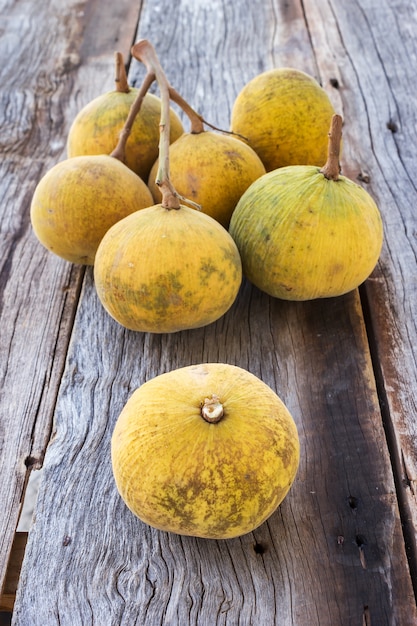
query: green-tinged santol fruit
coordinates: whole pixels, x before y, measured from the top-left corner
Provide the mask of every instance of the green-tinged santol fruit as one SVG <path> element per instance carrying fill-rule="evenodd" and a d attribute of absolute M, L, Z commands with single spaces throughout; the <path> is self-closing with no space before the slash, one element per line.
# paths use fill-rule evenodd
<path fill-rule="evenodd" d="M 226 229 L 210 216 L 182 204 L 169 179 L 169 95 L 164 73 L 149 42 L 140 40 L 132 49 L 132 54 L 147 65 L 149 75 L 155 75 L 161 87 L 162 103 L 160 130 L 160 170 L 158 177 L 162 194 L 162 202 L 124 218 L 112 227 L 102 239 L 97 252 L 94 271 L 96 289 L 101 302 L 110 315 L 122 325 L 133 330 L 158 333 L 167 333 L 204 326 L 220 318 L 231 306 L 237 295 L 242 279 L 241 261 L 236 245 Z"/>
<path fill-rule="evenodd" d="M 269 172 L 253 183 L 241 198 L 232 216 L 229 231 L 236 242 L 241 255 L 244 275 L 257 287 L 272 296 L 288 300 L 306 300 L 342 295 L 359 286 L 372 272 L 379 258 L 383 241 L 383 226 L 379 210 L 371 196 L 363 188 L 339 173 L 339 148 L 341 136 L 342 118 L 335 114 L 329 136 L 329 155 L 325 166 L 290 166 Z"/>
<path fill-rule="evenodd" d="M 69 157 L 82 155 L 111 154 L 117 143 L 130 109 L 136 98 L 139 90 L 128 85 L 120 53 L 116 53 L 116 90 L 101 95 L 88 103 L 76 116 L 70 128 L 67 141 L 67 153 Z M 148 92 L 144 97 L 140 110 L 132 126 L 125 150 L 125 164 L 146 182 L 151 168 L 158 156 L 159 124 L 161 106 L 160 98 Z M 171 108 L 170 113 L 170 141 L 176 140 L 183 132 L 182 122 Z"/>
<path fill-rule="evenodd" d="M 153 204 L 152 195 L 143 180 L 117 159 L 107 155 L 94 155 L 69 158 L 53 166 L 38 183 L 31 202 L 31 220 L 33 229 L 40 242 L 50 251 L 72 263 L 88 265 L 94 264 L 96 250 L 102 238 L 110 227 L 118 221 L 133 212 Z"/>
<path fill-rule="evenodd" d="M 327 93 L 313 77 L 297 69 L 285 67 L 271 69 L 256 76 L 244 86 L 234 102 L 231 117 L 231 130 L 239 135 L 244 136 L 249 144 L 259 155 L 267 171 L 290 165 L 315 165 L 325 162 L 327 150 L 326 135 L 333 115 L 335 111 Z"/>
<path fill-rule="evenodd" d="M 191 121 L 191 129 L 170 145 L 170 178 L 179 195 L 191 199 L 199 205 L 202 211 L 215 219 L 227 229 L 229 225 L 230 218 L 237 203 L 241 196 L 251 183 L 266 172 L 261 160 L 252 148 L 232 135 L 204 130 L 204 121 L 171 87 L 170 95 L 185 111 Z M 158 159 L 151 170 L 148 184 L 156 203 L 162 199 L 156 180 L 159 164 Z"/>

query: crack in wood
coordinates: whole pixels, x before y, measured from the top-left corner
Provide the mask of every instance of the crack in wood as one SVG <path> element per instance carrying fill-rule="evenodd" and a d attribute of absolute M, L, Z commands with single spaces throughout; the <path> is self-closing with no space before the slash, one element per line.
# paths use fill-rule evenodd
<path fill-rule="evenodd" d="M 359 556 L 361 565 L 363 569 L 367 569 L 366 559 L 365 554 L 364 548 L 366 544 L 366 541 L 364 536 L 359 534 L 357 534 L 355 540 L 355 542 L 359 550 Z"/>
<path fill-rule="evenodd" d="M 410 489 L 411 493 L 414 498 L 416 495 L 416 491 L 415 487 L 416 479 L 412 478 L 411 473 L 408 468 L 405 456 L 403 450 L 401 450 L 401 462 L 404 476 L 403 480 L 403 484 Z"/>
<path fill-rule="evenodd" d="M 366 605 L 365 604 L 363 611 L 363 618 L 362 622 L 363 626 L 371 626 L 371 620 L 369 607 Z"/>

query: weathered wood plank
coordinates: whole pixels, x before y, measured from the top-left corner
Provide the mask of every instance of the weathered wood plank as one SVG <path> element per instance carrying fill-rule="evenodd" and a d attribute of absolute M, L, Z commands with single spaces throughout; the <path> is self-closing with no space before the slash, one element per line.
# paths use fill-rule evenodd
<path fill-rule="evenodd" d="M 15 614 L 15 624 L 150 624 L 260 624 L 265 625 L 416 624 L 417 616 L 406 557 L 394 483 L 380 413 L 358 293 L 322 302 L 287 303 L 272 299 L 245 283 L 233 308 L 223 319 L 204 329 L 163 336 L 127 332 L 105 315 L 95 294 L 91 270 L 87 272 L 57 406 L 54 435 L 45 459 L 44 478 L 24 565 Z M 290 408 L 299 426 L 303 457 L 295 485 L 278 511 L 259 530 L 232 541 L 208 541 L 158 532 L 141 523 L 123 506 L 112 481 L 108 444 L 116 417 L 133 389 L 152 376 L 176 367 L 203 361 L 226 361 L 247 368 L 275 389 Z M 227 127 L 231 105 L 240 87 L 255 74 L 273 65 L 291 64 L 316 75 L 343 108 L 347 128 L 344 158 L 348 172 L 362 171 L 373 137 L 357 135 L 350 121 L 365 112 L 363 79 L 354 72 L 355 63 L 359 63 L 361 34 L 356 13 L 350 14 L 340 1 L 320 5 L 320 14 L 312 3 L 253 3 L 189 2 L 144 4 L 138 34 L 152 40 L 172 83 L 210 122 Z M 336 91 L 329 81 L 336 76 L 343 88 Z M 347 31 L 352 39 L 348 49 L 341 34 Z M 133 64 L 133 74 L 140 80 L 140 66 Z M 385 197 L 378 195 L 387 221 Z M 373 182 L 376 160 L 371 160 L 370 174 Z M 390 166 L 379 157 L 381 172 Z M 323 55 L 324 50 L 334 50 L 334 56 Z"/>
<path fill-rule="evenodd" d="M 137 38 L 149 38 L 156 47 L 168 78 L 197 111 L 211 123 L 227 130 L 230 122 L 230 112 L 237 93 L 251 77 L 274 65 L 295 65 L 319 79 L 318 71 L 305 23 L 301 2 L 283 3 L 272 0 L 265 2 L 258 0 L 250 4 L 242 2 L 228 3 L 217 0 L 207 3 L 198 0 L 194 3 L 185 2 L 164 7 L 150 2 L 146 3 L 142 12 Z M 133 59 L 130 75 L 133 81 L 139 81 L 145 72 L 142 65 Z M 181 37 L 177 36 L 181 28 Z"/>
<path fill-rule="evenodd" d="M 369 361 L 364 355 L 365 333 L 360 321 L 359 303 L 356 294 L 323 305 L 316 302 L 301 306 L 273 301 L 246 285 L 232 311 L 215 326 L 174 336 L 154 336 L 130 333 L 103 319 L 91 280 L 86 283 L 76 329 L 80 343 L 72 346 L 56 415 L 56 432 L 43 466 L 45 487 L 39 494 L 36 520 L 31 534 L 27 557 L 32 566 L 24 569 L 21 581 L 22 595 L 16 609 L 16 623 L 50 624 L 58 614 L 61 624 L 109 623 L 114 624 L 211 624 L 215 623 L 310 624 L 360 623 L 366 606 L 375 623 L 414 624 L 414 600 L 407 575 L 402 533 Z M 175 536 L 148 529 L 125 508 L 112 485 L 109 443 L 114 421 L 127 397 L 139 383 L 165 370 L 198 361 L 224 360 L 247 368 L 276 389 L 292 411 L 300 429 L 303 459 L 295 486 L 277 513 L 257 531 L 234 541 L 216 542 Z M 80 345 L 96 345 L 98 351 L 81 349 Z M 319 343 L 323 358 L 316 352 Z"/>
<path fill-rule="evenodd" d="M 391 3 L 355 2 L 348 6 L 338 2 L 330 2 L 334 18 L 344 26 L 339 32 L 326 28 L 327 45 L 316 47 L 324 62 L 332 57 L 339 67 L 338 80 L 345 120 L 345 143 L 344 172 L 353 179 L 358 179 L 373 196 L 384 214 L 385 241 L 380 263 L 363 290 L 370 319 L 370 334 L 392 461 L 396 474 L 396 483 L 414 576 L 417 572 L 417 505 L 415 487 L 417 472 L 416 420 L 417 390 L 417 370 L 416 361 L 417 331 L 413 313 L 417 304 L 417 292 L 415 274 L 416 242 L 414 207 L 417 201 L 415 180 L 417 169 L 412 147 L 416 142 L 416 108 L 410 105 L 417 99 L 417 84 L 409 62 L 417 55 L 415 36 L 417 3 L 389 2 Z M 315 2 L 306 2 L 305 7 L 313 42 L 317 30 L 324 31 L 324 24 Z M 319 11 L 326 10 L 322 2 Z"/>
<path fill-rule="evenodd" d="M 416 358 L 417 332 L 415 313 L 417 306 L 416 256 L 417 250 L 415 207 L 417 203 L 415 146 L 417 142 L 417 83 L 412 63 L 417 56 L 416 28 L 417 2 L 406 3 L 395 1 L 387 3 L 361 2 L 347 6 L 342 3 L 332 3 L 336 19 L 345 25 L 341 33 L 347 54 L 345 63 L 340 63 L 342 72 L 341 91 L 350 85 L 349 91 L 357 96 L 343 98 L 349 123 L 345 133 L 348 152 L 349 172 L 353 177 L 364 171 L 370 179 L 364 184 L 380 205 L 384 217 L 385 243 L 381 260 L 371 280 L 366 282 L 366 295 L 372 323 L 372 340 L 379 371 L 379 383 L 385 411 L 384 418 L 390 440 L 391 455 L 397 471 L 397 489 L 404 506 L 403 521 L 407 531 L 415 569 L 417 550 L 417 503 L 415 487 L 417 476 L 417 367 Z M 310 13 L 316 12 L 313 1 Z"/>
<path fill-rule="evenodd" d="M 29 211 L 31 197 L 38 180 L 52 165 L 65 156 L 65 142 L 70 122 L 81 105 L 100 91 L 113 88 L 113 55 L 115 47 L 127 54 L 136 27 L 138 6 L 133 10 L 132 3 L 122 0 L 109 6 L 99 29 L 96 20 L 100 7 L 98 2 L 62 2 L 54 0 L 37 3 L 25 0 L 0 2 L 2 33 L 0 40 L 0 126 L 1 253 L 0 264 L 0 396 L 1 400 L 0 441 L 0 499 L 2 514 L 0 518 L 0 588 L 2 587 L 25 486 L 28 470 L 41 465 L 51 429 L 52 417 L 83 272 L 46 252 L 34 237 L 30 226 Z"/>

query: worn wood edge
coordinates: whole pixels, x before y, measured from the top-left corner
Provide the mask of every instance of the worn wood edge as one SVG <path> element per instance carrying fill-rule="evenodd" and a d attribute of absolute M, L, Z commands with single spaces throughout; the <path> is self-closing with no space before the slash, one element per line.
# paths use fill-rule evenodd
<path fill-rule="evenodd" d="M 53 387 L 59 385 L 65 362 L 64 357 L 68 347 L 68 340 L 62 328 L 66 329 L 68 324 L 72 325 L 74 317 L 73 299 L 79 291 L 78 274 L 71 271 L 69 282 L 72 286 L 64 296 L 56 327 L 62 331 L 57 333 L 57 337 L 50 348 L 52 352 L 62 352 L 61 361 L 52 364 L 52 368 L 48 368 L 43 377 L 40 394 L 32 413 L 35 419 L 39 417 L 36 430 L 24 420 L 18 435 L 18 440 L 11 445 L 12 441 L 9 436 L 9 447 L 2 457 L 2 475 L 6 476 L 10 470 L 11 479 L 7 482 L 7 491 L 1 501 L 6 509 L 10 503 L 10 513 L 1 520 L 2 534 L 0 542 L 1 552 L 0 567 L 2 580 L 6 572 L 6 567 L 12 546 L 13 539 L 20 517 L 29 478 L 32 471 L 42 466 L 45 451 L 49 441 L 52 429 L 52 418 L 58 390 Z M 12 453 L 15 457 L 14 465 Z"/>
<path fill-rule="evenodd" d="M 305 0 L 305 8 L 312 39 L 317 56 L 320 68 L 336 61 L 338 68 L 335 77 L 345 119 L 346 155 L 342 159 L 342 172 L 368 191 L 380 207 L 384 223 L 384 245 L 378 265 L 360 290 L 386 439 L 390 454 L 411 578 L 417 599 L 417 432 L 415 416 L 417 370 L 414 353 L 417 342 L 417 333 L 412 313 L 417 307 L 415 285 L 411 268 L 415 262 L 412 228 L 406 226 L 415 222 L 412 211 L 417 201 L 414 183 L 414 157 L 409 147 L 416 141 L 415 124 L 407 109 L 407 103 L 415 100 L 416 94 L 413 73 L 408 61 L 413 43 L 408 25 L 413 22 L 412 6 L 388 3 L 366 7 L 366 3 L 354 3 L 350 6 L 331 0 L 318 4 L 311 0 Z M 344 59 L 344 47 L 354 53 L 364 40 L 358 41 L 357 32 L 369 31 L 367 55 L 350 53 L 348 64 Z M 338 31 L 329 28 L 329 19 L 323 20 L 326 2 L 331 8 L 330 20 L 342 23 L 349 27 L 339 31 L 340 39 L 334 40 L 329 35 Z M 343 92 L 350 84 L 353 98 L 343 98 Z M 391 43 L 397 43 L 395 56 L 390 50 Z M 375 92 L 384 94 L 383 100 L 375 99 Z M 353 21 L 345 19 L 349 11 Z M 388 31 L 386 24 L 393 25 Z"/>
<path fill-rule="evenodd" d="M 377 388 L 386 438 L 392 464 L 406 550 L 412 583 L 417 602 L 417 498 L 416 493 L 417 479 L 414 474 L 413 467 L 408 467 L 407 459 L 414 457 L 415 451 L 409 435 L 400 428 L 401 420 L 395 417 L 402 413 L 401 397 L 392 386 L 387 386 L 387 382 L 396 378 L 393 374 L 396 368 L 393 363 L 389 362 L 379 344 L 378 338 L 384 334 L 384 327 L 386 319 L 382 320 L 377 304 L 384 292 L 381 288 L 382 279 L 378 270 L 374 276 L 361 288 L 361 295 L 365 317 L 368 321 L 367 329 Z M 389 339 L 385 334 L 385 339 L 389 344 Z M 386 372 L 391 367 L 394 371 Z"/>
<path fill-rule="evenodd" d="M 73 65 L 64 61 L 72 58 L 69 49 L 65 49 L 65 38 L 59 39 L 59 26 L 66 16 L 56 14 L 50 2 L 36 8 L 37 19 L 24 19 L 18 3 L 10 4 L 4 16 L 7 20 L 8 28 L 18 46 L 13 55 L 8 55 L 1 67 L 3 85 L 15 66 L 20 64 L 7 93 L 10 112 L 10 122 L 2 136 L 2 163 L 5 198 L 2 208 L 15 207 L 7 213 L 6 227 L 9 235 L 5 252 L 6 260 L 2 270 L 2 294 L 8 305 L 0 312 L 5 346 L 9 345 L 7 370 L 5 380 L 6 406 L 10 414 L 4 420 L 13 419 L 14 428 L 9 429 L 8 444 L 1 459 L 3 482 L 1 501 L 7 514 L 1 518 L 0 559 L 0 580 L 3 581 L 14 538 L 30 467 L 41 465 L 51 428 L 53 408 L 57 392 L 51 387 L 58 386 L 64 360 L 55 377 L 56 367 L 48 360 L 61 346 L 59 337 L 68 299 L 65 289 L 74 273 L 62 262 L 49 257 L 36 241 L 30 228 L 29 211 L 30 197 L 43 170 L 60 158 L 61 141 L 49 142 L 52 132 L 59 127 L 61 120 L 53 102 L 58 85 L 65 91 Z M 78 32 L 79 22 L 78 13 L 66 22 L 69 38 Z M 44 39 L 45 20 L 44 16 L 50 9 L 54 35 Z M 27 46 L 33 46 L 33 41 L 45 41 L 40 54 L 27 53 Z M 62 297 L 57 300 L 45 291 L 54 290 Z M 43 122 L 43 133 L 39 136 L 39 124 Z M 8 400 L 7 395 L 9 388 L 14 395 Z M 40 299 L 36 287 L 44 295 Z"/>
<path fill-rule="evenodd" d="M 0 611 L 12 612 L 13 610 L 22 565 L 28 538 L 28 532 L 16 532 L 13 542 L 10 554 L 3 586 L 0 597 Z"/>
<path fill-rule="evenodd" d="M 91 98 L 112 87 L 114 83 L 113 63 L 114 45 L 127 56 L 140 9 L 129 2 L 119 2 L 115 8 L 117 19 L 106 18 L 104 28 L 98 31 L 96 22 L 101 12 L 100 4 L 92 0 L 74 4 L 77 10 L 71 13 L 71 19 L 51 9 L 51 14 L 58 24 L 57 32 L 62 21 L 67 39 L 62 39 L 63 46 L 42 66 L 35 67 L 33 71 L 40 70 L 40 76 L 33 95 L 33 99 L 49 97 L 56 89 L 64 102 L 66 89 L 72 88 L 73 100 L 67 111 L 66 128 L 68 129 L 74 115 Z M 6 517 L 8 527 L 2 532 L 0 568 L 0 583 L 5 579 L 7 563 L 10 557 L 15 530 L 17 526 L 30 470 L 41 466 L 52 429 L 53 414 L 61 376 L 65 362 L 64 357 L 57 365 L 53 364 L 46 386 L 47 392 L 42 392 L 35 411 L 30 412 L 43 418 L 36 422 L 37 428 L 30 427 L 26 442 L 21 443 L 22 450 L 17 459 L 18 469 L 12 468 L 11 472 L 15 486 L 15 493 L 12 505 L 13 511 Z M 48 260 L 46 266 L 52 265 L 62 279 L 62 307 L 59 323 L 61 328 L 63 324 L 72 326 L 82 282 L 83 269 L 73 268 L 58 260 Z M 65 143 L 57 136 L 52 143 L 49 154 L 36 157 L 31 151 L 31 158 L 40 175 L 65 155 Z M 31 139 L 26 127 L 20 140 L 7 146 L 7 157 L 18 159 L 21 166 L 26 147 L 25 142 Z M 28 20 L 31 36 L 26 36 L 25 40 L 43 40 L 43 35 L 37 31 L 49 22 L 38 20 Z M 51 344 L 65 356 L 71 334 L 59 332 Z M 40 257 L 38 243 L 34 243 L 34 238 L 30 235 L 25 247 L 28 256 Z M 24 186 L 28 191 L 22 195 L 26 201 L 32 183 L 32 192 L 36 183 L 25 175 Z M 53 111 L 49 120 L 51 124 L 60 123 L 60 113 L 52 104 Z M 20 86 L 19 80 L 14 80 L 17 93 L 27 88 Z M 14 6 L 7 17 L 12 28 Z M 101 77 L 101 84 L 92 80 L 97 71 Z M 36 246 L 36 254 L 30 255 L 30 246 Z M 83 36 L 90 29 L 92 36 Z M 108 70 L 107 77 L 103 74 L 105 66 Z M 26 78 L 25 72 L 21 71 L 22 78 Z M 85 87 L 84 91 L 79 88 L 82 83 Z M 43 252 L 45 258 L 51 253 Z M 79 84 L 74 79 L 78 74 Z M 81 96 L 77 99 L 77 93 L 82 92 Z M 17 13 L 17 23 L 21 16 Z M 77 50 L 77 42 L 82 46 Z M 103 60 L 103 51 L 107 57 Z M 36 126 L 38 120 L 32 120 Z M 41 126 L 45 121 L 39 120 Z"/>
<path fill-rule="evenodd" d="M 369 64 L 371 80 L 376 75 L 378 87 L 386 93 L 379 116 L 375 115 L 373 100 L 369 96 L 369 131 L 373 142 L 372 151 L 378 165 L 359 179 L 375 198 L 384 213 L 385 239 L 380 262 L 372 276 L 364 286 L 367 314 L 386 434 L 395 473 L 397 491 L 400 503 L 404 533 L 415 592 L 417 597 L 417 429 L 417 388 L 415 382 L 417 378 L 415 351 L 417 344 L 417 327 L 414 313 L 417 307 L 417 295 L 415 279 L 415 208 L 417 197 L 415 182 L 415 156 L 411 148 L 417 141 L 415 119 L 408 111 L 407 102 L 415 102 L 416 94 L 413 70 L 409 64 L 410 53 L 416 54 L 416 42 L 410 36 L 409 24 L 413 23 L 412 4 L 399 7 L 403 19 L 391 21 L 398 13 L 396 6 L 387 3 L 380 23 L 367 16 L 368 23 L 384 30 L 383 24 L 393 24 L 393 37 L 403 43 L 393 57 L 388 45 L 382 48 L 374 62 Z M 390 155 L 390 167 L 385 167 L 384 152 Z M 364 82 L 373 94 L 373 80 Z"/>

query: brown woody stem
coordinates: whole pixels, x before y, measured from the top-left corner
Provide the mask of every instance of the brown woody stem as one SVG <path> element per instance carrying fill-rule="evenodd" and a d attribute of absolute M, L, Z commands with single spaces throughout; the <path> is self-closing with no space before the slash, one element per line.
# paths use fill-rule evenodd
<path fill-rule="evenodd" d="M 343 121 L 340 115 L 335 114 L 332 118 L 329 134 L 327 162 L 320 170 L 320 171 L 327 179 L 337 181 L 340 174 L 340 163 L 339 159 L 340 155 L 340 147 L 342 135 L 342 129 Z"/>
<path fill-rule="evenodd" d="M 122 52 L 115 52 L 115 90 L 120 93 L 130 93 L 130 87 L 128 83 Z"/>
<path fill-rule="evenodd" d="M 118 142 L 115 148 L 110 155 L 111 156 L 125 163 L 126 156 L 125 153 L 127 140 L 131 133 L 132 127 L 137 115 L 139 112 L 144 98 L 150 86 L 155 79 L 155 75 L 153 73 L 147 72 L 141 86 L 135 99 L 131 106 L 130 110 L 119 136 Z"/>
<path fill-rule="evenodd" d="M 190 132 L 193 134 L 198 134 L 204 131 L 204 124 L 206 123 L 202 116 L 197 113 L 184 99 L 170 84 L 168 87 L 170 97 L 172 101 L 179 105 L 184 112 L 190 120 L 191 126 Z"/>
<path fill-rule="evenodd" d="M 170 104 L 169 85 L 164 72 L 154 49 L 148 40 L 140 40 L 133 46 L 131 50 L 134 57 L 145 65 L 148 75 L 154 75 L 158 84 L 161 95 L 160 139 L 159 142 L 159 163 L 156 182 L 160 189 L 162 194 L 162 207 L 169 209 L 180 209 L 180 199 L 169 178 L 169 155 L 170 133 Z"/>
<path fill-rule="evenodd" d="M 169 84 L 169 92 L 171 100 L 180 106 L 189 119 L 191 124 L 191 128 L 190 130 L 191 134 L 198 134 L 204 131 L 204 125 L 208 126 L 213 129 L 222 133 L 242 137 L 240 138 L 246 139 L 242 136 L 232 131 L 227 131 L 219 128 L 208 122 L 188 104 L 188 102 Z"/>

